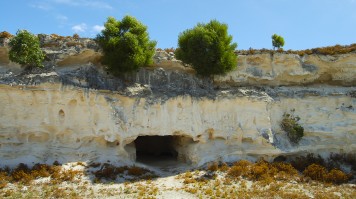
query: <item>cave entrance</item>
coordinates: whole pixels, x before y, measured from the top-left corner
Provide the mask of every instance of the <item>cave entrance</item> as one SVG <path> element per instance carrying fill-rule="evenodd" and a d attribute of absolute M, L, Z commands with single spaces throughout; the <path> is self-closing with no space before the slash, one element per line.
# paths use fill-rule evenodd
<path fill-rule="evenodd" d="M 169 164 L 178 162 L 178 154 L 177 147 L 181 136 L 139 136 L 134 142 L 136 150 L 136 161 L 139 162 L 152 165 L 163 166 Z"/>

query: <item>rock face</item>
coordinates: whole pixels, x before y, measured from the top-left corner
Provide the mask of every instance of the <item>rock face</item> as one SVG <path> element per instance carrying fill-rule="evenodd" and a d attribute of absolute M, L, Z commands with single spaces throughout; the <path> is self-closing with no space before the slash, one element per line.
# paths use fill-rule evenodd
<path fill-rule="evenodd" d="M 195 165 L 200 165 L 213 160 L 255 159 L 261 157 L 271 160 L 280 155 L 290 156 L 311 152 L 323 155 L 332 152 L 354 152 L 356 148 L 356 54 L 339 55 L 334 57 L 311 55 L 302 57 L 288 54 L 266 54 L 239 56 L 239 68 L 227 75 L 204 79 L 195 76 L 193 70 L 183 67 L 180 61 L 165 52 L 157 52 L 154 66 L 142 69 L 136 73 L 118 78 L 107 75 L 98 61 L 101 55 L 93 43 L 89 49 L 90 41 L 82 40 L 87 44 L 79 45 L 76 53 L 66 49 L 64 41 L 54 54 L 52 48 L 44 48 L 49 58 L 44 69 L 24 70 L 6 60 L 7 47 L 0 47 L 0 164 L 13 166 L 21 162 L 29 164 L 40 162 L 51 163 L 55 160 L 62 162 L 80 161 L 122 163 L 133 163 L 136 159 L 136 152 L 135 140 L 139 137 L 152 136 L 171 136 L 171 145 L 165 147 L 169 153 L 176 153 L 178 160 Z M 298 144 L 291 144 L 280 126 L 283 114 L 288 113 L 292 108 L 301 119 L 300 124 L 305 128 L 305 135 Z M 43 43 L 50 42 L 44 35 Z M 148 144 L 155 143 L 151 138 Z M 153 151 L 155 146 L 150 147 Z"/>
<path fill-rule="evenodd" d="M 300 85 L 323 84 L 346 86 L 352 86 L 356 85 L 355 75 L 356 76 L 356 54 L 348 54 L 332 56 L 320 55 L 306 55 L 302 57 L 294 54 L 286 54 L 276 53 L 274 54 L 240 55 L 239 57 L 238 70 L 231 72 L 224 76 L 216 76 L 214 80 L 218 84 L 227 84 L 231 86 L 252 85 L 258 86 L 265 85 L 275 86 L 286 85 Z"/>

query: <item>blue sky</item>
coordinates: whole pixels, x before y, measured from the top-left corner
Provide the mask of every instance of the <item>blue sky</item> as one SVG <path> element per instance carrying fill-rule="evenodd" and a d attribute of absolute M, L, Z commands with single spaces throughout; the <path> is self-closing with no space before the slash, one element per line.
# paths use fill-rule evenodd
<path fill-rule="evenodd" d="M 132 15 L 148 26 L 150 38 L 158 42 L 157 47 L 163 48 L 176 47 L 179 33 L 194 26 L 199 22 L 207 23 L 213 18 L 229 25 L 229 32 L 238 44 L 238 49 L 259 48 L 271 48 L 271 35 L 275 33 L 282 35 L 286 42 L 284 49 L 304 49 L 339 44 L 344 45 L 356 43 L 356 0 L 219 0 L 108 0 L 3 0 L 1 4 L 0 31 L 7 31 L 13 34 L 19 29 L 26 29 L 36 34 L 41 33 L 49 34 L 54 33 L 65 36 L 77 33 L 82 37 L 94 37 L 100 31 L 109 15 L 119 19 L 126 15 Z"/>

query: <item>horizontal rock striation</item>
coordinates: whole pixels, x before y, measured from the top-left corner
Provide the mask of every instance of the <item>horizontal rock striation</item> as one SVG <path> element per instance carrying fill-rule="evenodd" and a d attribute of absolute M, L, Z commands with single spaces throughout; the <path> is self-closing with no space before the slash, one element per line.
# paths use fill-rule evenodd
<path fill-rule="evenodd" d="M 135 140 L 140 136 L 174 136 L 173 147 L 180 161 L 198 165 L 214 160 L 256 159 L 262 157 L 270 160 L 281 155 L 290 156 L 312 152 L 325 155 L 331 152 L 356 152 L 356 55 L 352 53 L 334 56 L 308 55 L 301 57 L 297 55 L 277 53 L 272 54 L 240 55 L 238 69 L 225 75 L 206 78 L 197 77 L 192 69 L 184 67 L 180 61 L 175 59 L 173 53 L 157 52 L 154 65 L 118 78 L 108 75 L 100 64 L 100 50 L 91 40 L 83 39 L 68 45 L 73 40 L 54 40 L 45 35 L 41 37 L 42 48 L 48 54 L 44 69 L 26 70 L 8 60 L 6 42 L 0 51 L 0 164 L 13 166 L 21 162 L 31 164 L 39 162 L 50 163 L 56 160 L 62 162 L 83 161 L 94 162 L 133 163 L 136 159 Z M 292 144 L 280 126 L 283 114 L 293 110 L 301 118 L 300 123 L 305 129 L 304 136 L 298 144 Z"/>

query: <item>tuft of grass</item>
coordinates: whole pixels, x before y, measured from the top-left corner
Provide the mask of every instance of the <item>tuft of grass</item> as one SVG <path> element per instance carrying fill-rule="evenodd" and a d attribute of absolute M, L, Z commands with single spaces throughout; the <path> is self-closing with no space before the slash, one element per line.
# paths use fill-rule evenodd
<path fill-rule="evenodd" d="M 113 165 L 106 163 L 104 164 L 103 164 L 101 168 L 97 171 L 93 172 L 96 178 L 100 179 L 104 178 L 105 179 L 115 180 L 116 179 L 118 174 L 120 174 L 124 173 L 125 170 L 127 170 L 127 167 L 116 167 Z M 97 167 L 99 165 L 92 165 Z"/>
<path fill-rule="evenodd" d="M 134 166 L 130 167 L 128 169 L 128 174 L 134 176 L 140 176 L 145 174 L 149 171 L 148 170 L 140 167 Z"/>
<path fill-rule="evenodd" d="M 218 162 L 212 162 L 208 164 L 207 170 L 213 172 L 217 171 L 219 169 L 219 165 Z"/>
<path fill-rule="evenodd" d="M 301 140 L 304 135 L 304 129 L 299 123 L 300 118 L 298 116 L 294 116 L 295 109 L 293 109 L 292 108 L 291 113 L 284 113 L 283 116 L 282 120 L 280 125 L 282 129 L 286 132 L 288 137 L 291 142 L 296 144 Z"/>

